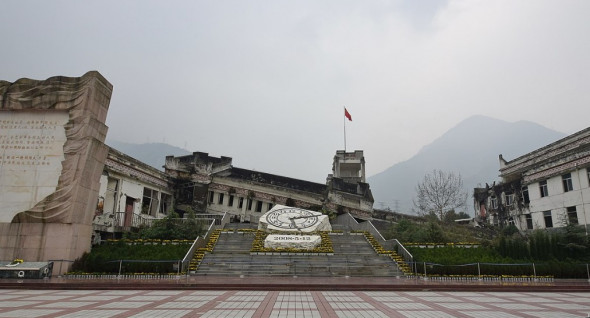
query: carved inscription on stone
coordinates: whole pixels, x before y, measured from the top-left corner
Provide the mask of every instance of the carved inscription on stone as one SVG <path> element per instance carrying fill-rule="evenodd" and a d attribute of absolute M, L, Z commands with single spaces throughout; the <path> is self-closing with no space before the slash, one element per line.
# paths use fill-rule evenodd
<path fill-rule="evenodd" d="M 70 118 L 67 112 L 23 111 L 0 111 L 0 222 L 10 222 L 16 214 L 29 209 L 55 191 L 62 171 L 62 162 L 64 158 L 63 146 L 66 141 L 65 126 Z"/>
<path fill-rule="evenodd" d="M 268 235 L 264 243 L 264 247 L 273 249 L 282 248 L 289 248 L 310 250 L 320 245 L 321 241 L 321 236 L 317 235 Z"/>

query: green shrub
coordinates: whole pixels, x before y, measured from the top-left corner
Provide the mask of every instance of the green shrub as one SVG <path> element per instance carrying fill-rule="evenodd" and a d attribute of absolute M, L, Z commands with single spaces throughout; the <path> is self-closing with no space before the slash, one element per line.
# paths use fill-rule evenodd
<path fill-rule="evenodd" d="M 143 272 L 156 273 L 165 273 L 174 272 L 173 265 L 176 261 L 182 259 L 190 247 L 190 244 L 168 245 L 130 245 L 122 241 L 111 243 L 93 247 L 91 253 L 86 253 L 80 258 L 75 261 L 72 268 L 73 271 L 92 272 L 119 273 L 119 264 L 118 260 L 144 260 L 148 261 L 169 260 L 175 262 L 152 262 L 154 263 L 145 262 L 123 263 L 122 272 L 143 273 Z"/>
<path fill-rule="evenodd" d="M 195 240 L 198 236 L 203 235 L 209 225 L 209 220 L 199 220 L 195 218 L 195 214 L 193 210 L 189 209 L 187 219 L 180 219 L 178 214 L 172 211 L 164 218 L 154 221 L 152 225 L 148 227 L 141 227 L 138 232 L 129 232 L 125 234 L 125 237 L 129 239 L 159 239 L 163 240 L 186 239 Z"/>

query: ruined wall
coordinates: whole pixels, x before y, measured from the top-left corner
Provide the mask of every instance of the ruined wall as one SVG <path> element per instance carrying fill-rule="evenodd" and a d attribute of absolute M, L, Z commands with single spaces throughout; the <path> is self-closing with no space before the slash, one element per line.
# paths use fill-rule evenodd
<path fill-rule="evenodd" d="M 113 86 L 95 70 L 77 78 L 53 77 L 43 81 L 22 79 L 12 83 L 0 81 L 0 144 L 0 192 L 5 194 L 0 200 L 0 260 L 19 258 L 29 261 L 45 261 L 53 259 L 73 260 L 89 250 L 92 231 L 92 223 L 97 201 L 100 178 L 108 151 L 104 143 L 107 130 L 105 123 Z"/>

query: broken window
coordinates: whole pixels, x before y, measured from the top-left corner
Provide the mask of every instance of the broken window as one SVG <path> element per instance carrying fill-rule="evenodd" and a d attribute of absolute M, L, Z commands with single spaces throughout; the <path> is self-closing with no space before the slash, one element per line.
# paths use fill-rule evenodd
<path fill-rule="evenodd" d="M 545 228 L 551 228 L 553 227 L 552 216 L 551 211 L 544 211 L 543 213 L 545 224 Z"/>
<path fill-rule="evenodd" d="M 234 196 L 233 195 L 229 195 L 228 204 L 229 207 L 232 207 L 233 205 Z"/>
<path fill-rule="evenodd" d="M 533 229 L 533 225 L 532 218 L 531 214 L 526 214 L 525 216 L 527 227 L 527 229 L 531 230 Z"/>
<path fill-rule="evenodd" d="M 544 181 L 540 181 L 539 184 L 540 196 L 543 197 L 547 197 L 548 195 L 547 181 L 545 179 Z"/>
<path fill-rule="evenodd" d="M 526 186 L 523 186 L 521 191 L 523 202 L 526 204 L 530 203 L 530 200 L 528 190 L 528 186 L 524 185 Z"/>
<path fill-rule="evenodd" d="M 573 190 L 573 186 L 572 182 L 571 173 L 567 173 L 567 174 L 562 175 L 562 180 L 564 192 L 568 192 Z"/>
<path fill-rule="evenodd" d="M 507 194 L 505 195 L 506 201 L 506 206 L 512 206 L 514 202 L 514 195 L 512 194 Z"/>
<path fill-rule="evenodd" d="M 155 190 L 145 187 L 144 187 L 141 212 L 143 214 L 149 215 L 156 216 L 158 210 L 159 204 L 159 199 L 158 201 L 159 193 L 159 192 Z"/>
<path fill-rule="evenodd" d="M 168 194 L 162 193 L 161 194 L 160 210 L 159 212 L 163 214 L 168 214 L 168 210 L 171 208 L 172 204 L 172 196 Z"/>
<path fill-rule="evenodd" d="M 567 207 L 567 212 L 569 224 L 574 224 L 572 225 L 578 224 L 578 218 L 577 213 L 576 206 L 570 206 L 572 207 Z"/>
<path fill-rule="evenodd" d="M 497 199 L 496 197 L 491 197 L 490 200 L 490 204 L 492 208 L 492 209 L 496 209 L 498 208 L 498 204 Z"/>
<path fill-rule="evenodd" d="M 108 177 L 107 182 L 107 187 L 105 195 L 105 201 L 103 207 L 105 212 L 120 212 L 117 209 L 119 194 L 119 180 L 114 178 Z"/>
<path fill-rule="evenodd" d="M 218 204 L 221 204 L 219 205 L 223 204 L 224 197 L 224 193 L 218 193 Z"/>

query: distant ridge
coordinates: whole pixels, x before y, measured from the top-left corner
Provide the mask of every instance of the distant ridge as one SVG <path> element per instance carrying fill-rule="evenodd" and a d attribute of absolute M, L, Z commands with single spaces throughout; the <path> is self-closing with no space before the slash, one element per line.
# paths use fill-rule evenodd
<path fill-rule="evenodd" d="M 566 136 L 566 134 L 552 130 L 532 122 L 526 121 L 520 121 L 512 123 L 484 116 L 473 116 L 461 122 L 430 144 L 424 147 L 414 156 L 408 160 L 394 165 L 382 172 L 368 178 L 375 200 L 375 207 L 388 206 L 392 209 L 399 207 L 399 212 L 411 213 L 413 205 L 412 201 L 415 195 L 415 187 L 425 174 L 435 169 L 457 172 L 461 174 L 465 187 L 469 194 L 466 209 L 467 214 L 473 215 L 471 204 L 473 187 L 498 180 L 499 170 L 498 157 L 501 153 L 506 160 L 511 160 Z"/>
<path fill-rule="evenodd" d="M 165 156 L 170 155 L 179 156 L 191 154 L 190 151 L 164 143 L 152 143 L 136 144 L 123 142 L 112 140 L 107 140 L 106 144 L 111 147 L 162 171 L 165 163 Z"/>

